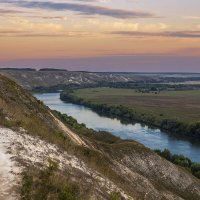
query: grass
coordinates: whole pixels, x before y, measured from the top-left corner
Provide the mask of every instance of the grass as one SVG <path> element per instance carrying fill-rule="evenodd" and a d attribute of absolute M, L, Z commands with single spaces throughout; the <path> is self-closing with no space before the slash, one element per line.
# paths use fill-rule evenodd
<path fill-rule="evenodd" d="M 79 184 L 75 182 L 71 181 L 67 175 L 61 175 L 58 171 L 58 165 L 57 163 L 53 161 L 49 161 L 49 165 L 44 169 L 37 170 L 39 169 L 32 167 L 31 167 L 22 173 L 22 182 L 20 190 L 20 200 L 39 200 L 37 199 L 46 200 L 51 200 L 55 199 L 60 200 L 76 200 L 80 199 L 80 195 L 81 191 Z"/>
<path fill-rule="evenodd" d="M 153 93 L 143 93 L 130 89 L 101 88 L 91 88 L 87 89 L 79 89 L 74 91 L 73 95 L 83 99 L 92 103 L 101 104 L 103 103 L 108 105 L 117 106 L 122 105 L 129 108 L 133 109 L 136 113 L 141 114 L 153 116 L 161 120 L 166 119 L 172 119 L 184 122 L 200 122 L 200 104 L 199 106 L 200 98 L 200 90 L 182 91 L 163 91 L 157 94 Z"/>
<path fill-rule="evenodd" d="M 28 92 L 9 79 L 0 75 L 0 126 L 7 127 L 18 130 L 20 126 L 25 129 L 29 133 L 27 134 L 37 135 L 44 139 L 45 139 L 51 142 L 57 143 L 61 145 L 62 143 L 67 142 L 63 135 L 62 131 L 58 129 L 57 125 L 52 117 L 49 112 L 50 110 L 40 101 L 39 101 Z"/>
<path fill-rule="evenodd" d="M 92 168 L 115 180 L 119 179 L 117 174 L 110 168 L 110 160 L 105 156 L 93 150 L 88 149 L 81 146 L 77 146 L 72 143 L 69 138 L 64 136 L 61 130 L 59 130 L 56 123 L 50 114 L 50 110 L 40 101 L 35 98 L 28 92 L 19 86 L 14 82 L 0 75 L 0 126 L 8 127 L 18 131 L 20 126 L 25 129 L 27 133 L 34 136 L 38 136 L 42 139 L 55 144 L 61 149 L 66 151 L 82 160 Z M 85 176 L 80 177 L 80 182 L 72 183 L 71 178 L 57 170 L 48 177 L 48 169 L 44 170 L 40 170 L 37 168 L 28 168 L 25 169 L 23 176 L 23 181 L 21 190 L 21 199 L 25 200 L 32 199 L 64 199 L 68 200 L 83 199 L 89 199 L 87 198 L 82 198 L 86 193 L 87 187 L 82 189 L 85 193 L 80 194 L 76 189 L 78 187 L 85 184 L 84 182 Z M 76 130 L 81 128 L 83 126 L 76 123 L 71 118 L 71 127 L 74 123 Z M 85 127 L 83 136 L 91 136 L 93 133 L 87 133 L 87 129 Z M 115 137 L 109 136 L 109 143 L 113 143 L 113 141 L 118 140 Z M 98 136 L 98 141 L 105 140 L 104 136 Z M 60 118 L 62 116 L 56 116 Z M 79 193 L 73 193 L 77 191 Z"/>
<path fill-rule="evenodd" d="M 56 144 L 61 149 L 66 151 L 70 154 L 74 155 L 88 164 L 88 166 L 117 182 L 121 182 L 121 179 L 117 173 L 111 168 L 110 164 L 111 162 L 109 158 L 96 151 L 81 146 L 77 146 L 72 143 L 68 137 L 64 137 L 62 131 L 58 129 L 57 125 L 53 118 L 50 114 L 50 110 L 40 101 L 35 98 L 28 92 L 9 79 L 0 75 L 0 126 L 8 127 L 18 131 L 20 126 L 25 129 L 27 133 L 34 136 L 38 136 L 45 141 Z M 61 172 L 56 170 L 57 171 L 50 176 L 45 178 L 46 171 L 41 171 L 37 168 L 30 168 L 24 170 L 23 179 L 22 191 L 21 197 L 23 200 L 34 199 L 69 199 L 69 193 L 71 194 L 80 184 L 84 185 L 85 177 L 86 176 L 80 177 L 80 183 L 71 184 L 70 178 L 65 174 L 61 174 Z M 98 141 L 102 141 L 106 143 L 112 143 L 119 139 L 110 135 L 107 140 L 104 133 L 101 137 L 100 133 L 98 136 Z M 76 124 L 72 118 L 69 124 L 75 128 L 76 130 L 82 128 L 82 125 Z M 87 133 L 88 129 L 84 128 L 84 131 L 80 133 L 85 137 L 90 137 L 93 133 Z M 79 193 L 70 199 L 83 199 L 85 198 L 79 198 Z M 62 117 L 57 115 L 58 116 L 62 121 Z M 91 141 L 95 140 L 94 136 Z M 86 191 L 87 187 L 82 190 Z M 57 198 L 59 194 L 61 197 Z M 48 177 L 48 181 L 44 181 L 47 179 Z M 81 197 L 87 193 L 84 194 Z"/>

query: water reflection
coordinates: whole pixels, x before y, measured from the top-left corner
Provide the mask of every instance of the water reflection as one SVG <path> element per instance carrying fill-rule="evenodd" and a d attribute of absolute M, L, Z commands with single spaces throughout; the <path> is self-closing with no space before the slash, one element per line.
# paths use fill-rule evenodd
<path fill-rule="evenodd" d="M 49 107 L 54 110 L 60 111 L 61 113 L 65 113 L 75 118 L 80 123 L 84 123 L 89 128 L 99 131 L 107 131 L 123 139 L 132 139 L 137 141 L 152 149 L 160 149 L 162 150 L 166 148 L 170 150 L 173 153 L 182 154 L 188 157 L 193 161 L 200 162 L 200 143 L 193 143 L 189 141 L 179 139 L 157 129 L 152 129 L 147 126 L 143 125 L 139 123 L 131 124 L 123 124 L 117 119 L 112 119 L 107 117 L 101 116 L 94 112 L 90 109 L 85 107 L 69 103 L 65 103 L 59 99 L 59 93 L 46 93 L 44 94 L 35 94 L 36 97 L 45 103 Z"/>

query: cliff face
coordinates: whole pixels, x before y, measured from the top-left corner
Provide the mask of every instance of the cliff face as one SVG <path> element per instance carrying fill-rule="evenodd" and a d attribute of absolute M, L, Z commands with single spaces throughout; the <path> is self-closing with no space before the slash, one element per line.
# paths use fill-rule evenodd
<path fill-rule="evenodd" d="M 111 156 L 115 164 L 114 167 L 116 171 L 117 171 L 125 178 L 128 185 L 131 196 L 136 196 L 140 199 L 198 199 L 200 195 L 200 187 L 199 180 L 193 177 L 186 171 L 159 157 L 150 151 L 141 146 L 135 145 L 128 143 L 123 145 L 116 145 L 117 150 L 113 152 L 113 148 L 109 153 L 109 156 Z M 105 154 L 110 150 L 106 149 Z"/>
<path fill-rule="evenodd" d="M 137 142 L 125 141 L 115 138 L 111 143 L 105 141 L 104 136 L 92 135 L 91 130 L 84 128 L 84 134 L 77 129 L 75 129 L 65 122 L 62 117 L 45 106 L 25 90 L 14 82 L 0 75 L 0 156 L 6 159 L 0 159 L 0 199 L 19 199 L 27 192 L 32 195 L 32 199 L 37 199 L 38 195 L 46 191 L 45 195 L 50 199 L 61 199 L 60 194 L 74 195 L 72 199 L 160 199 L 200 199 L 200 180 L 195 178 L 188 172 L 179 167 L 172 164 Z M 26 188 L 27 184 L 24 184 L 23 172 L 29 169 L 29 173 L 34 175 L 33 182 L 41 181 L 41 175 L 37 172 L 44 169 L 47 164 L 49 159 L 53 160 L 58 164 L 58 168 L 55 174 L 48 181 L 49 185 L 43 189 L 37 188 L 40 184 L 33 185 L 33 187 Z M 70 185 L 72 181 L 79 189 L 73 190 L 71 189 L 66 192 L 66 188 L 75 188 Z M 8 195 L 14 187 L 15 194 Z M 61 185 L 65 182 L 65 186 Z"/>

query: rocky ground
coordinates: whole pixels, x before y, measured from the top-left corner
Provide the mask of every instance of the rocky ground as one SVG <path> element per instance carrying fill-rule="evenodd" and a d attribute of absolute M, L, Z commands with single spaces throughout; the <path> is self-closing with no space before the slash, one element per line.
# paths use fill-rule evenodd
<path fill-rule="evenodd" d="M 134 149 L 129 149 L 129 142 L 125 147 L 116 146 L 121 151 L 111 151 L 110 146 L 106 147 L 98 146 L 100 144 L 92 144 L 95 146 L 84 146 L 87 148 L 98 149 L 98 151 L 110 160 L 110 166 L 120 176 L 123 181 L 115 183 L 107 177 L 93 169 L 89 165 L 79 158 L 53 144 L 47 142 L 36 136 L 28 135 L 26 131 L 21 128 L 18 132 L 10 129 L 0 127 L 0 200 L 15 200 L 19 198 L 16 191 L 20 183 L 21 173 L 25 166 L 33 166 L 39 168 L 44 168 L 47 164 L 49 159 L 56 161 L 59 165 L 59 168 L 61 172 L 67 171 L 72 179 L 84 184 L 84 187 L 91 188 L 91 192 L 90 199 L 108 199 L 108 195 L 114 192 L 120 193 L 124 199 L 133 199 L 160 200 L 165 199 L 169 200 L 194 199 L 198 200 L 200 196 L 200 184 L 199 180 L 195 178 L 185 171 L 165 160 L 148 150 L 141 151 L 142 146 Z M 77 138 L 79 139 L 73 142 L 77 145 L 87 144 L 77 135 L 71 130 L 70 135 L 71 139 Z M 64 124 L 60 124 L 67 135 L 69 130 Z"/>
<path fill-rule="evenodd" d="M 99 194 L 101 200 L 101 194 L 106 193 L 118 192 L 126 199 L 133 199 L 126 194 L 126 193 L 107 178 L 95 171 L 90 168 L 81 160 L 65 151 L 60 150 L 56 145 L 50 144 L 36 137 L 33 137 L 24 133 L 16 132 L 6 128 L 0 128 L 0 200 L 13 200 L 18 199 L 17 195 L 14 191 L 20 180 L 20 173 L 23 169 L 24 166 L 30 166 L 43 167 L 47 162 L 49 158 L 57 162 L 61 171 L 67 170 L 71 172 L 71 175 L 78 179 L 77 175 L 78 173 L 80 177 L 84 178 L 87 184 L 94 188 L 95 186 L 95 193 Z"/>

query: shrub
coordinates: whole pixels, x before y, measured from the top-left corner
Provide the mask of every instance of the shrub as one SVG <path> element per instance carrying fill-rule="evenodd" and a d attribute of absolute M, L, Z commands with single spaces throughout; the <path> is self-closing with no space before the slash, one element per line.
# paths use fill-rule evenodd
<path fill-rule="evenodd" d="M 157 149 L 153 151 L 157 152 L 156 153 L 162 157 L 163 157 L 169 161 L 175 164 L 185 168 L 189 171 L 195 176 L 200 179 L 200 163 L 197 163 L 193 162 L 188 158 L 182 155 L 172 155 L 172 153 L 167 149 L 166 149 L 162 151 Z"/>
<path fill-rule="evenodd" d="M 48 161 L 48 165 L 45 169 L 41 170 L 40 170 L 36 168 L 30 168 L 26 170 L 26 171 L 22 173 L 22 184 L 20 196 L 21 196 L 21 200 L 45 200 L 49 199 L 66 200 L 76 200 L 80 199 L 80 188 L 76 183 L 69 181 L 66 177 L 68 176 L 64 176 L 59 172 L 57 163 L 49 159 Z"/>

